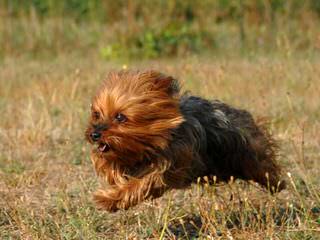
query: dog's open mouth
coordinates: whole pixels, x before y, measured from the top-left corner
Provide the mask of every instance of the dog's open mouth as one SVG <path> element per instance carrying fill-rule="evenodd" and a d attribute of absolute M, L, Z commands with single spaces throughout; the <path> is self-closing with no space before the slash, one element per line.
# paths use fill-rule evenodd
<path fill-rule="evenodd" d="M 98 151 L 103 152 L 108 152 L 110 150 L 110 146 L 108 144 L 104 143 L 99 143 L 98 148 L 97 146 Z"/>

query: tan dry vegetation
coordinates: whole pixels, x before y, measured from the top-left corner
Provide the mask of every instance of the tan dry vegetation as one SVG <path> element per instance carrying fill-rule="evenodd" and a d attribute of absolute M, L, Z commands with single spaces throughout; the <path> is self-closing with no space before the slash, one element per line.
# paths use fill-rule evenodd
<path fill-rule="evenodd" d="M 130 63 L 128 68 L 154 68 L 175 76 L 184 81 L 184 89 L 209 98 L 218 98 L 236 106 L 248 109 L 256 116 L 268 116 L 271 121 L 270 127 L 281 144 L 281 160 L 288 183 L 288 189 L 275 196 L 270 195 L 254 184 L 249 184 L 239 181 L 221 186 L 195 186 L 185 191 L 173 191 L 152 202 L 146 202 L 132 209 L 111 214 L 97 211 L 93 204 L 91 194 L 98 184 L 89 158 L 89 147 L 83 136 L 91 98 L 103 77 L 111 69 L 121 69 L 124 65 L 105 62 L 94 56 L 89 56 L 85 59 L 73 58 L 62 55 L 56 59 L 27 61 L 22 59 L 6 59 L 0 67 L 0 235 L 1 239 L 173 239 L 181 238 L 220 239 L 320 239 L 320 189 L 319 185 L 320 109 L 319 103 L 320 81 L 320 59 L 299 59 L 292 57 L 266 58 L 258 57 L 247 60 L 243 58 L 220 59 L 192 58 Z"/>

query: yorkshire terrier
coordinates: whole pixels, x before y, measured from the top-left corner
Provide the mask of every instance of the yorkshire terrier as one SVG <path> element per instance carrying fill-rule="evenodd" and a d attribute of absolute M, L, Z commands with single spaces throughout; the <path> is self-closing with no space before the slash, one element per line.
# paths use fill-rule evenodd
<path fill-rule="evenodd" d="M 245 110 L 238 109 L 216 100 L 211 101 L 187 94 L 180 94 L 179 82 L 173 78 L 154 71 L 121 71 L 110 73 L 94 98 L 91 109 L 91 117 L 89 125 L 86 131 L 86 138 L 93 146 L 91 158 L 98 176 L 102 177 L 108 184 L 106 188 L 95 193 L 94 198 L 99 207 L 112 212 L 121 209 L 127 209 L 145 200 L 160 197 L 166 190 L 186 188 L 199 179 L 211 179 L 215 182 L 233 179 L 253 180 L 273 193 L 282 190 L 285 186 L 285 182 L 280 180 L 281 167 L 276 163 L 277 147 L 273 138 L 263 125 L 255 122 L 251 114 Z"/>

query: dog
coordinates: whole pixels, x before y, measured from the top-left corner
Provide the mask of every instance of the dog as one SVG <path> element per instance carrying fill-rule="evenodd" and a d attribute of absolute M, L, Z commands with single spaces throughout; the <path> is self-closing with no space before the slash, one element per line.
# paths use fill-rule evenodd
<path fill-rule="evenodd" d="M 91 157 L 96 173 L 109 184 L 106 188 L 97 191 L 94 195 L 94 200 L 100 208 L 112 212 L 122 209 L 127 209 L 138 204 L 147 199 L 159 198 L 169 189 L 183 189 L 203 178 L 212 179 L 216 182 L 228 182 L 230 178 L 255 181 L 273 193 L 277 192 L 285 188 L 285 182 L 280 179 L 281 169 L 276 161 L 277 155 L 277 144 L 264 125 L 254 121 L 253 117 L 248 111 L 235 108 L 217 100 L 210 101 L 187 93 L 181 94 L 178 81 L 172 77 L 153 70 L 145 71 L 132 71 L 111 72 L 106 79 L 94 98 L 91 108 L 91 115 L 88 127 L 85 133 L 87 139 L 92 145 Z"/>

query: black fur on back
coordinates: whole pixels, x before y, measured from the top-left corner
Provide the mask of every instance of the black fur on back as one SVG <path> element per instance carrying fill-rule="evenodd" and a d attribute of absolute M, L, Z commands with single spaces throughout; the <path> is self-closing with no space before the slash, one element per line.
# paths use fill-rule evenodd
<path fill-rule="evenodd" d="M 179 169 L 189 168 L 185 178 L 195 182 L 198 177 L 207 176 L 216 176 L 218 181 L 227 181 L 232 177 L 247 180 L 252 180 L 257 182 L 272 192 L 279 191 L 285 187 L 285 183 L 280 180 L 280 167 L 275 163 L 277 147 L 272 137 L 266 130 L 264 126 L 259 126 L 254 120 L 250 113 L 244 110 L 234 108 L 226 104 L 216 100 L 210 101 L 194 96 L 184 95 L 180 100 L 180 110 L 186 121 L 181 124 L 179 128 L 174 131 L 172 140 L 168 149 L 167 154 L 174 158 L 184 158 L 184 161 L 176 161 L 181 166 L 173 165 L 171 171 L 175 172 Z M 191 149 L 186 156 L 180 155 L 186 149 Z M 166 176 L 176 175 L 168 172 Z"/>

